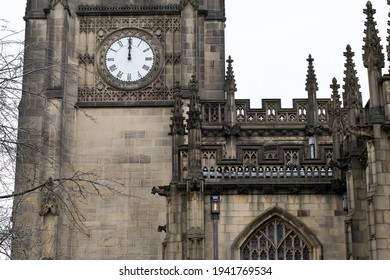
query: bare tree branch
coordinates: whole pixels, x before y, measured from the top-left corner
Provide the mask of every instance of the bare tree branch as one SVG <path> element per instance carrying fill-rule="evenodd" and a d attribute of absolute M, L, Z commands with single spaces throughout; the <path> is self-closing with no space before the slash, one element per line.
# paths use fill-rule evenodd
<path fill-rule="evenodd" d="M 48 98 L 45 92 L 33 83 L 27 83 L 23 85 L 23 80 L 34 75 L 46 77 L 52 69 L 62 69 L 64 75 L 77 76 L 72 68 L 60 63 L 54 63 L 48 66 L 44 64 L 44 60 L 29 60 L 24 57 L 25 53 L 40 49 L 49 47 L 45 41 L 42 45 L 26 45 L 16 38 L 20 32 L 9 29 L 6 21 L 0 19 L 0 258 L 11 258 L 10 249 L 12 243 L 26 258 L 35 252 L 36 248 L 43 245 L 38 241 L 28 243 L 30 236 L 35 232 L 42 232 L 44 228 L 19 225 L 17 232 L 13 223 L 15 217 L 27 214 L 29 210 L 22 203 L 32 197 L 38 198 L 34 202 L 48 198 L 56 201 L 57 207 L 61 209 L 61 215 L 65 215 L 76 230 L 89 237 L 89 230 L 82 212 L 79 208 L 91 195 L 103 197 L 107 191 L 119 196 L 129 196 L 120 191 L 124 184 L 108 178 L 99 178 L 94 171 L 85 171 L 73 170 L 72 165 L 61 157 L 52 154 L 62 155 L 61 147 L 50 139 L 45 131 L 36 128 L 37 123 L 25 121 L 18 124 L 18 120 L 23 119 L 24 112 L 19 112 L 19 106 L 28 108 L 32 100 L 36 106 L 41 107 L 44 116 L 49 107 L 58 111 L 60 116 L 61 106 L 74 106 L 74 104 L 67 104 L 67 98 L 61 99 L 59 103 Z M 14 193 L 15 177 L 15 164 L 17 160 L 22 163 L 30 166 L 18 174 L 17 182 L 22 184 Z M 33 207 L 42 207 L 40 215 L 45 216 L 48 211 L 56 212 L 52 205 L 43 203 Z M 66 173 L 55 172 L 42 174 L 39 167 L 44 164 L 51 170 L 57 170 L 61 167 L 67 169 Z M 92 121 L 97 121 L 81 108 L 77 109 Z M 48 124 L 53 126 L 55 130 L 62 131 L 49 119 Z M 69 174 L 63 177 L 54 174 Z"/>

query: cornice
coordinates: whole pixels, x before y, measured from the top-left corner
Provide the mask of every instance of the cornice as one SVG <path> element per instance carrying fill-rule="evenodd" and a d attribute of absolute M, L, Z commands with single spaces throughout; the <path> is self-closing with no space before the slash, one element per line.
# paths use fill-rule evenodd
<path fill-rule="evenodd" d="M 182 9 L 181 5 L 175 4 L 156 4 L 138 5 L 134 4 L 124 5 L 116 6 L 118 5 L 90 5 L 79 5 L 78 9 L 76 14 L 80 16 L 113 15 L 135 15 L 140 14 L 144 15 L 151 14 L 155 15 L 158 14 L 180 14 Z"/>

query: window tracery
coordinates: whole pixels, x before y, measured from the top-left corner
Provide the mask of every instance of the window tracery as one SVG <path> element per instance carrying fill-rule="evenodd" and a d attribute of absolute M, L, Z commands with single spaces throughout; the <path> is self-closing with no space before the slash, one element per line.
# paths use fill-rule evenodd
<path fill-rule="evenodd" d="M 307 119 L 307 104 L 305 103 L 299 103 L 298 106 L 298 120 L 301 122 L 305 122 Z"/>
<path fill-rule="evenodd" d="M 287 150 L 289 151 L 285 151 L 285 164 L 288 165 L 295 166 L 299 165 L 299 151 Z"/>
<path fill-rule="evenodd" d="M 276 104 L 270 103 L 271 104 L 267 104 L 267 111 L 268 121 L 272 122 L 276 121 Z"/>
<path fill-rule="evenodd" d="M 242 259 L 247 260 L 308 260 L 312 259 L 312 250 L 301 235 L 296 232 L 285 222 L 282 219 L 275 217 L 260 227 L 244 244 L 241 254 Z"/>
<path fill-rule="evenodd" d="M 243 122 L 245 121 L 246 109 L 244 104 L 240 104 L 236 105 L 237 107 L 237 113 L 236 111 L 237 115 L 237 122 Z"/>
<path fill-rule="evenodd" d="M 323 122 L 327 121 L 327 103 L 319 103 L 318 106 L 318 121 Z"/>

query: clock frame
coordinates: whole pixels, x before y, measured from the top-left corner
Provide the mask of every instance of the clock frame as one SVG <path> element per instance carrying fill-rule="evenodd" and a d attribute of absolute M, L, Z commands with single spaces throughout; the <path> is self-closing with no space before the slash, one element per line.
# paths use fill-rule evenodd
<path fill-rule="evenodd" d="M 145 87 L 154 81 L 161 71 L 163 63 L 162 55 L 163 49 L 160 41 L 148 32 L 137 28 L 123 28 L 107 35 L 102 41 L 97 51 L 98 62 L 98 67 L 97 67 L 99 74 L 105 82 L 116 89 L 130 91 L 137 90 Z M 122 55 L 125 55 L 124 60 L 128 59 L 124 52 L 125 44 L 125 40 L 129 40 L 130 37 L 136 44 L 132 51 L 133 55 L 138 55 L 142 57 L 133 58 L 133 60 L 137 59 L 137 66 L 132 71 L 132 73 L 126 72 L 122 69 L 116 69 L 126 67 L 125 62 L 120 67 L 108 60 L 108 58 L 113 58 L 113 46 L 115 51 L 122 50 Z M 141 62 L 142 58 L 146 61 Z M 140 46 L 143 50 L 139 49 Z"/>

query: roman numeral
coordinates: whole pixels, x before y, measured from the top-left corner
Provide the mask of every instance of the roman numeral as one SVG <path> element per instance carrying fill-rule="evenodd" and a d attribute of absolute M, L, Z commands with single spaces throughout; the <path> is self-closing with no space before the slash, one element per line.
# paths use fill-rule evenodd
<path fill-rule="evenodd" d="M 154 59 L 151 57 L 147 57 L 146 56 L 145 61 L 152 61 Z"/>
<path fill-rule="evenodd" d="M 147 72 L 150 68 L 150 67 L 146 65 L 143 65 L 142 69 L 146 70 Z"/>
<path fill-rule="evenodd" d="M 110 66 L 109 69 L 111 72 L 115 71 L 117 68 L 118 67 L 114 64 Z"/>
<path fill-rule="evenodd" d="M 142 76 L 140 72 L 138 70 L 138 77 L 141 78 L 142 78 Z"/>
<path fill-rule="evenodd" d="M 123 43 L 120 41 L 118 41 L 119 46 L 122 47 L 123 47 Z"/>
<path fill-rule="evenodd" d="M 119 71 L 116 77 L 120 79 L 122 77 L 123 73 L 122 71 Z"/>
<path fill-rule="evenodd" d="M 150 51 L 150 48 L 148 48 L 142 51 L 145 53 L 147 52 Z"/>
<path fill-rule="evenodd" d="M 111 48 L 109 50 L 113 52 L 117 53 L 117 50 L 115 50 Z"/>
<path fill-rule="evenodd" d="M 127 81 L 131 81 L 131 73 L 128 73 L 127 76 Z"/>
<path fill-rule="evenodd" d="M 107 61 L 114 61 L 114 58 L 107 58 Z"/>

